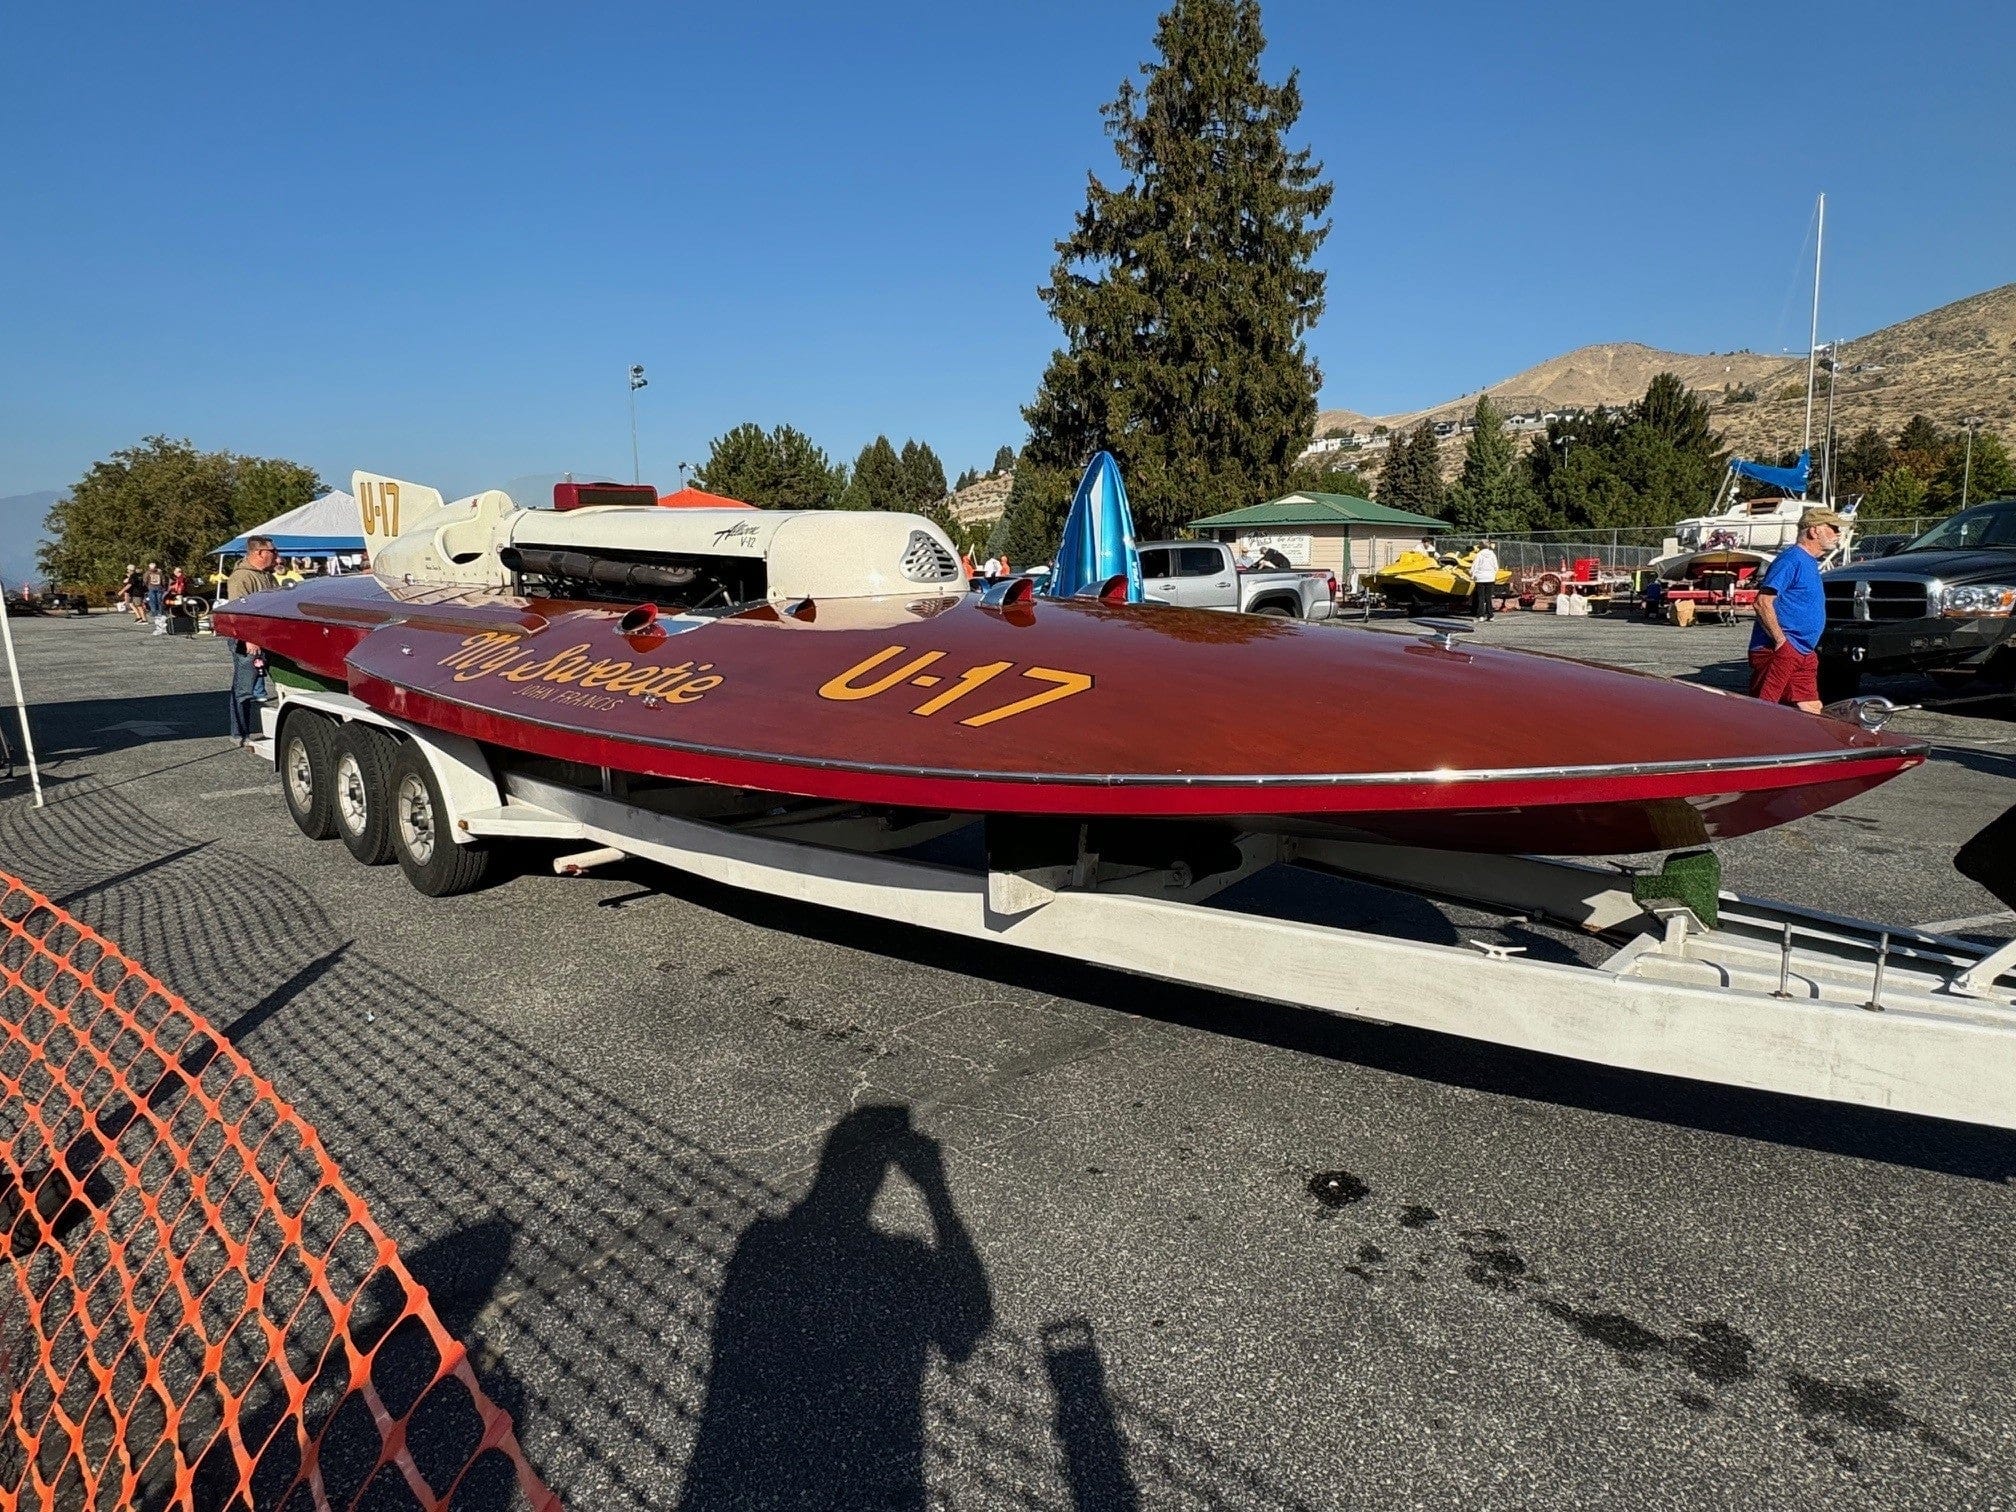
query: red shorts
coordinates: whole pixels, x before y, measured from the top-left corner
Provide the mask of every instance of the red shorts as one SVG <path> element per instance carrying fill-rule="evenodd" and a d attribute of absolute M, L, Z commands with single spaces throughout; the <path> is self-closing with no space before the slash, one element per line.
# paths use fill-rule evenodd
<path fill-rule="evenodd" d="M 1800 652 L 1788 641 L 1776 649 L 1755 649 L 1748 652 L 1751 669 L 1750 692 L 1753 697 L 1769 702 L 1795 705 L 1804 702 L 1819 702 L 1817 679 L 1818 651 Z"/>

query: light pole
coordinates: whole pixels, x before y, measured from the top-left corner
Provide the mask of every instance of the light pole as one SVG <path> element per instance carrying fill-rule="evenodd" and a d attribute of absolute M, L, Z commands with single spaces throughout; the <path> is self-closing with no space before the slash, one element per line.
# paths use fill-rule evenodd
<path fill-rule="evenodd" d="M 1966 447 L 1963 468 L 1963 486 L 1960 508 L 1967 508 L 1971 479 L 1971 457 L 1972 445 L 1975 433 L 1984 421 L 1985 417 L 1977 415 L 1963 417 L 1961 422 L 1966 432 Z"/>
<path fill-rule="evenodd" d="M 636 407 L 636 394 L 638 390 L 649 385 L 642 364 L 632 364 L 629 369 L 630 412 L 633 447 L 633 484 L 641 481 L 641 469 L 639 462 Z"/>

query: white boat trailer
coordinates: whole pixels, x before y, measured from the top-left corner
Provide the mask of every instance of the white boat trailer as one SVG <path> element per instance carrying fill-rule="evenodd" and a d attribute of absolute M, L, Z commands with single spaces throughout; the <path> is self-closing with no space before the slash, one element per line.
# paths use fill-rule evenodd
<path fill-rule="evenodd" d="M 2016 941 L 1992 951 L 1963 940 L 1722 893 L 1711 925 L 1682 902 L 1640 899 L 1629 870 L 1525 857 L 1484 856 L 1267 833 L 1241 833 L 1221 843 L 1206 868 L 1177 857 L 1158 865 L 1101 859 L 1075 824 L 1063 846 L 1012 845 L 1016 820 L 988 820 L 989 864 L 965 869 L 893 853 L 980 821 L 969 815 L 920 817 L 694 786 L 629 791 L 622 773 L 601 772 L 597 790 L 495 765 L 475 742 L 390 720 L 342 694 L 285 690 L 266 731 L 301 707 L 391 728 L 424 753 L 445 811 L 427 822 L 462 845 L 535 838 L 583 845 L 554 866 L 573 873 L 628 856 L 655 862 L 731 887 L 1352 1018 L 1432 1030 L 1616 1067 L 2016 1129 Z M 1482 941 L 1448 944 L 1248 913 L 1208 900 L 1266 868 L 1296 865 L 1496 913 L 1509 922 L 1543 921 L 1618 943 L 1596 965 L 1523 959 L 1518 948 Z"/>

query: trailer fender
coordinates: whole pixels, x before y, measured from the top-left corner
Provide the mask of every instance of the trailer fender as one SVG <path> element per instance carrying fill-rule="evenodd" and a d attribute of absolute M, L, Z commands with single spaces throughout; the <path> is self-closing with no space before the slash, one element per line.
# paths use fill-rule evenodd
<path fill-rule="evenodd" d="M 466 737 L 410 725 L 399 727 L 419 750 L 424 753 L 438 785 L 447 812 L 445 818 L 447 831 L 460 846 L 476 843 L 481 837 L 470 832 L 459 822 L 468 814 L 503 806 L 504 796 L 491 766 L 480 745 Z"/>

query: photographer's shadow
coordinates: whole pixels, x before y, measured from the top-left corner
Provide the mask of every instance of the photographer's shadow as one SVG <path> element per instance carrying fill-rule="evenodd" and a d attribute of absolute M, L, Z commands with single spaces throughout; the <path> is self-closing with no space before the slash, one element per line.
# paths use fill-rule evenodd
<path fill-rule="evenodd" d="M 809 1192 L 784 1217 L 758 1219 L 745 1230 L 728 1265 L 715 1312 L 706 1399 L 680 1503 L 688 1512 L 730 1508 L 920 1508 L 924 1506 L 922 1385 L 931 1348 L 955 1363 L 969 1358 L 993 1319 L 988 1277 L 948 1192 L 939 1144 L 912 1129 L 906 1107 L 873 1105 L 851 1113 L 831 1130 Z M 913 1181 L 930 1214 L 934 1241 L 880 1231 L 870 1224 L 871 1209 L 891 1169 Z"/>

